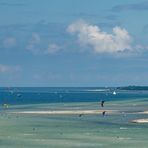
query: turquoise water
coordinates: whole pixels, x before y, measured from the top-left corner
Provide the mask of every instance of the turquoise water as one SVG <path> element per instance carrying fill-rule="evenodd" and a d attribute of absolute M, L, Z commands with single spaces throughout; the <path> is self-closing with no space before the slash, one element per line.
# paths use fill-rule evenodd
<path fill-rule="evenodd" d="M 79 92 L 79 96 L 80 100 L 78 101 L 73 100 L 69 101 L 51 101 L 50 94 L 42 100 L 35 102 L 39 99 L 33 98 L 29 101 L 29 93 L 31 92 L 40 93 L 40 95 L 44 92 L 48 94 L 48 88 L 46 91 L 43 89 L 41 94 L 41 91 L 33 90 L 26 88 L 26 90 L 17 91 L 12 93 L 10 90 L 5 92 L 1 90 L 1 93 L 7 93 L 12 94 L 15 101 L 10 103 L 8 98 L 3 98 L 5 102 L 9 102 L 9 107 L 5 108 L 1 106 L 0 123 L 0 147 L 5 148 L 62 148 L 105 148 L 144 148 L 148 148 L 148 125 L 146 122 L 145 124 L 131 123 L 131 120 L 144 118 L 148 118 L 148 115 L 144 114 L 138 114 L 139 111 L 144 111 L 148 109 L 148 101 L 147 92 L 119 92 L 114 96 L 110 90 L 93 92 L 89 92 L 91 96 L 96 96 L 96 100 L 91 101 L 87 99 L 87 101 L 83 100 L 83 97 L 88 95 L 83 91 Z M 79 115 L 47 115 L 15 114 L 12 112 L 27 111 L 48 111 L 65 110 L 98 110 L 102 109 L 99 101 L 98 97 L 100 94 L 101 98 L 104 94 L 106 101 L 104 105 L 104 110 L 117 110 L 118 112 L 114 114 L 107 113 L 104 117 L 100 114 L 92 115 L 84 115 L 80 117 Z M 16 102 L 18 101 L 14 96 L 17 94 L 21 94 L 18 98 L 25 100 L 24 92 L 26 93 L 27 101 L 23 101 L 20 103 Z M 56 91 L 56 95 L 62 93 Z M 74 93 L 78 94 L 78 89 Z M 65 94 L 72 93 L 66 91 Z M 1 94 L 1 97 L 6 95 Z M 53 92 L 55 93 L 55 89 Z M 74 98 L 77 96 L 73 96 Z"/>

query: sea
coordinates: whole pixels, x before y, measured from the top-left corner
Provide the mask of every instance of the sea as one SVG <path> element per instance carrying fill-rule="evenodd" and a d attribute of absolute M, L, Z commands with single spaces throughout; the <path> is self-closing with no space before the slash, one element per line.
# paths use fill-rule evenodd
<path fill-rule="evenodd" d="M 97 102 L 102 100 L 107 101 L 117 101 L 122 100 L 144 98 L 148 97 L 148 92 L 147 90 L 141 91 L 143 90 L 119 90 L 114 87 L 1 87 L 0 90 L 0 104 L 13 104 L 11 105 L 18 104 L 28 104 L 53 103 L 72 102 Z"/>
<path fill-rule="evenodd" d="M 0 90 L 0 148 L 85 148 L 140 148 L 148 148 L 148 123 L 134 123 L 133 120 L 140 119 L 148 120 L 148 113 L 144 114 L 143 112 L 148 110 L 148 90 L 144 88 L 136 89 L 132 87 L 121 89 L 114 87 L 1 87 Z M 40 114 L 40 112 L 69 111 L 73 111 L 74 112 L 78 110 L 84 111 L 100 110 L 100 113 L 96 114 Z M 105 101 L 104 107 L 101 106 L 100 101 Z M 35 114 L 23 114 L 26 112 L 30 112 L 31 110 Z M 102 112 L 106 112 L 103 116 Z M 109 112 L 109 110 L 114 112 Z"/>

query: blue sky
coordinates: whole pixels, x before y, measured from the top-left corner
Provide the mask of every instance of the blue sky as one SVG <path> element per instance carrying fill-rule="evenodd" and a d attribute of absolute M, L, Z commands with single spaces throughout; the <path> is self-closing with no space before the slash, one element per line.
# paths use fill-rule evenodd
<path fill-rule="evenodd" d="M 0 82 L 0 86 L 82 86 L 114 86 L 137 85 L 148 85 L 148 65 L 148 22 L 147 18 L 148 14 L 148 0 L 126 0 L 122 1 L 108 0 L 40 0 L 0 0 Z"/>

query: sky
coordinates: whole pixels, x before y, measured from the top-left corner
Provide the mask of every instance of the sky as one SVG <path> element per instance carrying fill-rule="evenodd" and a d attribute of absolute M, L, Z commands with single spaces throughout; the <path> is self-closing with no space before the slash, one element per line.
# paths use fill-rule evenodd
<path fill-rule="evenodd" d="M 34 86 L 39 87 L 43 86 L 48 87 L 84 87 L 115 86 L 138 85 L 148 85 L 148 18 L 148 0 L 87 0 L 12 0 L 0 0 L 0 86 L 4 87 L 21 86 Z"/>

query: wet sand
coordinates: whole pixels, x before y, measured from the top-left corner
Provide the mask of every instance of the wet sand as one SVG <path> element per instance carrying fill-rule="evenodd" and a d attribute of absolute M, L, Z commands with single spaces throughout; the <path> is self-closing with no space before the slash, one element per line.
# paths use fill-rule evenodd
<path fill-rule="evenodd" d="M 144 112 L 139 112 L 139 114 L 148 114 L 148 111 L 142 111 Z"/>
<path fill-rule="evenodd" d="M 133 123 L 148 123 L 148 119 L 137 119 L 135 120 L 130 121 Z"/>
<path fill-rule="evenodd" d="M 77 115 L 82 114 L 82 115 L 97 114 L 103 114 L 101 113 L 105 111 L 107 113 L 116 113 L 116 111 L 114 110 L 62 110 L 60 111 L 24 111 L 12 112 L 10 113 L 19 114 L 27 114 L 42 115 Z"/>
<path fill-rule="evenodd" d="M 106 102 L 104 109 L 95 102 L 73 103 L 67 103 L 45 104 L 32 104 L 12 106 L 9 108 L 1 111 L 0 118 L 0 146 L 4 148 L 39 148 L 43 147 L 60 148 L 96 148 L 100 147 L 107 148 L 129 148 L 133 147 L 138 148 L 143 148 L 148 147 L 147 135 L 148 131 L 148 125 L 145 120 L 148 120 L 147 113 L 147 107 L 148 103 L 140 100 L 138 101 L 130 100 L 126 101 L 112 102 Z M 135 120 L 139 120 L 143 122 L 143 124 L 135 123 L 135 124 L 130 121 Z M 102 116 L 102 111 L 106 111 L 106 116 Z M 137 106 L 133 106 L 134 103 Z"/>

